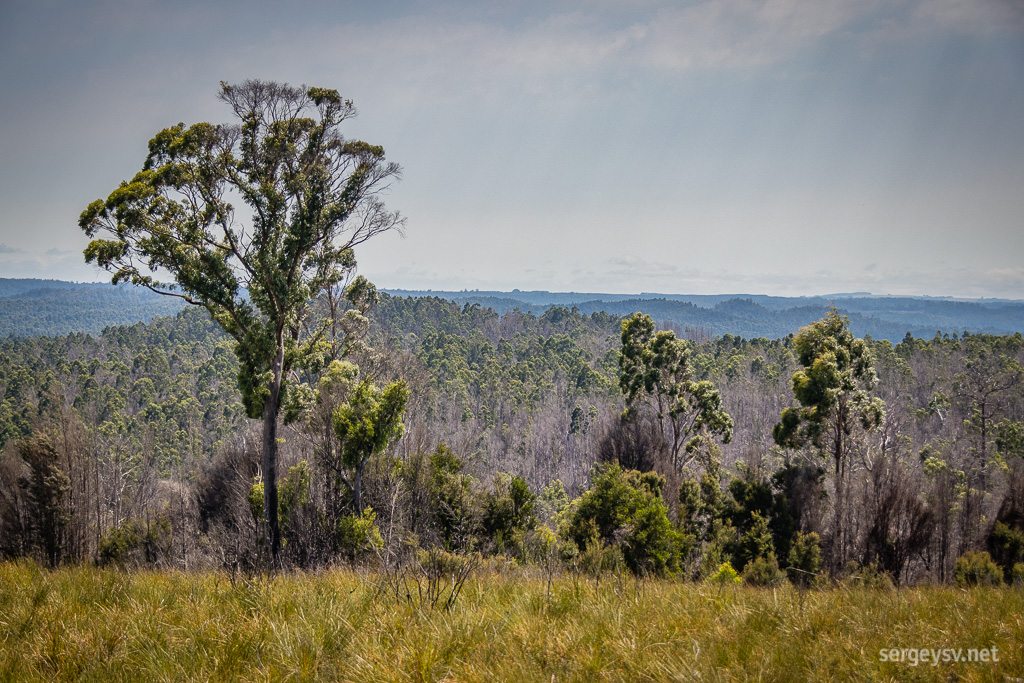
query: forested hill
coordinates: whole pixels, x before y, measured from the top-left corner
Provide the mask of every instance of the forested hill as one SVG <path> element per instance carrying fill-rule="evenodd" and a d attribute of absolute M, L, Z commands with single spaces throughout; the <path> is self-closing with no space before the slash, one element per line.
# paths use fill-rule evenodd
<path fill-rule="evenodd" d="M 150 321 L 154 316 L 175 314 L 183 307 L 179 299 L 159 295 L 144 289 L 128 285 L 116 286 L 104 283 L 76 283 L 53 280 L 29 279 L 0 279 L 0 338 L 11 336 L 52 336 L 78 332 L 98 333 L 108 326 L 125 325 Z"/>
<path fill-rule="evenodd" d="M 849 318 L 852 331 L 858 336 L 870 335 L 874 338 L 898 342 L 909 332 L 917 338 L 930 338 L 937 332 L 1008 334 L 1024 331 L 1024 302 L 1004 300 L 961 300 L 915 297 L 876 297 L 861 293 L 811 297 L 775 297 L 760 295 L 673 295 L 652 294 L 626 295 L 583 293 L 465 291 L 457 292 L 385 290 L 396 296 L 435 296 L 466 304 L 493 308 L 499 314 L 515 309 L 539 315 L 552 306 L 575 307 L 584 314 L 602 311 L 616 315 L 629 315 L 637 311 L 645 312 L 664 327 L 674 326 L 679 332 L 698 331 L 709 337 L 731 335 L 749 338 L 781 338 L 822 317 L 833 304 Z"/>
<path fill-rule="evenodd" d="M 1001 300 L 962 300 L 904 297 L 875 297 L 861 293 L 811 297 L 776 297 L 761 295 L 674 295 L 652 294 L 628 295 L 580 293 L 469 291 L 435 291 L 383 290 L 395 296 L 435 296 L 464 304 L 477 304 L 501 314 L 515 309 L 539 315 L 552 306 L 576 307 L 584 315 L 602 311 L 621 317 L 641 310 L 664 327 L 674 327 L 682 334 L 688 330 L 709 337 L 731 335 L 747 338 L 781 338 L 824 316 L 833 303 L 848 317 L 854 334 L 899 342 L 908 331 L 917 338 L 931 338 L 937 332 L 1008 334 L 1024 331 L 1024 302 Z M 156 316 L 172 314 L 181 309 L 180 301 L 139 288 L 98 283 L 75 283 L 53 280 L 0 278 L 0 338 L 11 336 L 50 336 L 78 332 L 98 333 L 108 326 L 147 322 Z"/>

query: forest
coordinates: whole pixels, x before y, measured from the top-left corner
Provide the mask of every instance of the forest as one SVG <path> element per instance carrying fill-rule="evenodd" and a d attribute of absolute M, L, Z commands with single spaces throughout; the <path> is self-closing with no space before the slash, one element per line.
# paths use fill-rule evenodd
<path fill-rule="evenodd" d="M 390 297 L 360 279 L 347 288 L 344 306 L 322 304 L 318 315 L 336 315 L 337 336 L 327 356 L 297 369 L 282 411 L 279 509 L 283 565 L 307 570 L 342 565 L 371 567 L 392 581 L 433 564 L 464 570 L 495 560 L 560 574 L 618 572 L 701 580 L 733 572 L 752 585 L 812 584 L 851 576 L 897 584 L 1020 582 L 1024 568 L 1024 338 L 1017 336 L 941 335 L 921 340 L 908 334 L 900 343 L 854 338 L 836 311 L 782 339 L 678 336 L 639 313 L 628 317 L 552 306 L 540 316 L 430 298 Z M 246 418 L 233 342 L 204 311 L 189 308 L 171 317 L 86 334 L 8 339 L 0 344 L 0 550 L 6 558 L 32 557 L 42 564 L 258 571 L 266 560 L 259 422 Z"/>

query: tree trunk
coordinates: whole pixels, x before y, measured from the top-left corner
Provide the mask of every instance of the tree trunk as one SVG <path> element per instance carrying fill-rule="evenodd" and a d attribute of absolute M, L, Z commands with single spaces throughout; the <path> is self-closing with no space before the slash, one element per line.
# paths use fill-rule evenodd
<path fill-rule="evenodd" d="M 263 416 L 263 436 L 262 463 L 264 490 L 264 505 L 265 539 L 269 553 L 268 557 L 269 567 L 278 568 L 281 537 L 278 514 L 278 492 L 277 477 L 278 443 L 277 436 L 278 418 L 281 401 L 281 389 L 283 373 L 284 353 L 283 339 L 279 332 L 278 337 L 278 351 L 272 367 L 273 378 L 270 387 L 270 394 L 265 401 Z"/>
<path fill-rule="evenodd" d="M 362 516 L 361 497 L 361 476 L 363 467 L 362 463 L 356 470 L 353 479 L 353 486 L 352 488 L 353 500 L 357 515 Z"/>

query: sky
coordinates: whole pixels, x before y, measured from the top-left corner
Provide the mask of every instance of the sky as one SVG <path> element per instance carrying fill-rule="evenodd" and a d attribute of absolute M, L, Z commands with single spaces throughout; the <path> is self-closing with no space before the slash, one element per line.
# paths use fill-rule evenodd
<path fill-rule="evenodd" d="M 269 80 L 336 88 L 360 110 L 343 133 L 382 146 L 404 172 L 385 200 L 407 218 L 405 235 L 383 234 L 356 251 L 361 272 L 382 288 L 816 295 L 842 292 L 1024 299 L 1024 0 L 621 0 L 321 2 L 102 0 L 0 0 L 0 276 L 99 281 L 109 277 L 81 258 L 88 240 L 76 225 L 79 213 L 141 168 L 150 137 L 176 122 L 230 122 L 230 110 L 216 98 L 220 81 Z"/>

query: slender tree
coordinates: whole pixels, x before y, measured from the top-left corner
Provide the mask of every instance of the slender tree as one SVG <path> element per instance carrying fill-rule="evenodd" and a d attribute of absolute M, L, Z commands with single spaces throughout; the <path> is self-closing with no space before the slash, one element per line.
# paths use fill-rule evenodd
<path fill-rule="evenodd" d="M 725 444 L 732 438 L 733 420 L 723 409 L 720 393 L 709 380 L 695 381 L 690 363 L 690 352 L 685 342 L 677 338 L 672 331 L 657 331 L 650 316 L 638 312 L 622 323 L 620 365 L 620 387 L 626 397 L 627 415 L 641 406 L 649 406 L 658 421 L 674 467 L 679 470 L 697 455 L 702 435 L 717 435 Z M 681 459 L 681 452 L 685 447 L 688 454 L 685 460 Z"/>
<path fill-rule="evenodd" d="M 856 443 L 854 430 L 873 431 L 884 421 L 884 404 L 881 399 L 868 397 L 877 382 L 871 351 L 864 339 L 856 339 L 849 329 L 848 319 L 833 308 L 826 317 L 801 329 L 793 343 L 798 362 L 804 367 L 792 376 L 792 390 L 801 407 L 786 407 L 781 414 L 781 420 L 773 429 L 774 440 L 782 447 L 799 448 L 809 444 L 826 457 L 831 456 L 835 469 L 836 489 L 833 563 L 840 567 L 843 559 L 843 523 L 847 461 Z"/>
<path fill-rule="evenodd" d="M 230 125 L 179 124 L 159 132 L 150 142 L 143 170 L 82 212 L 79 225 L 93 240 L 85 250 L 85 259 L 113 273 L 113 283 L 128 282 L 205 308 L 233 339 L 240 364 L 238 382 L 249 417 L 263 420 L 262 469 L 265 487 L 264 521 L 272 563 L 276 564 L 280 545 L 277 496 L 278 420 L 291 369 L 322 359 L 328 325 L 306 326 L 314 298 L 342 284 L 356 267 L 352 248 L 382 232 L 403 227 L 403 218 L 386 209 L 379 195 L 400 173 L 400 167 L 386 161 L 382 147 L 344 138 L 339 126 L 357 113 L 352 103 L 331 89 L 294 87 L 271 82 L 247 81 L 238 86 L 221 83 L 219 98 L 230 106 L 238 122 Z M 246 205 L 241 213 L 229 202 L 237 197 Z"/>
<path fill-rule="evenodd" d="M 382 452 L 403 435 L 404 429 L 402 418 L 409 394 L 406 384 L 402 381 L 394 382 L 382 390 L 365 380 L 356 387 L 348 401 L 340 406 L 334 414 L 335 431 L 341 446 L 341 468 L 336 470 L 351 493 L 357 514 L 363 514 L 361 494 L 362 473 L 371 457 Z"/>

